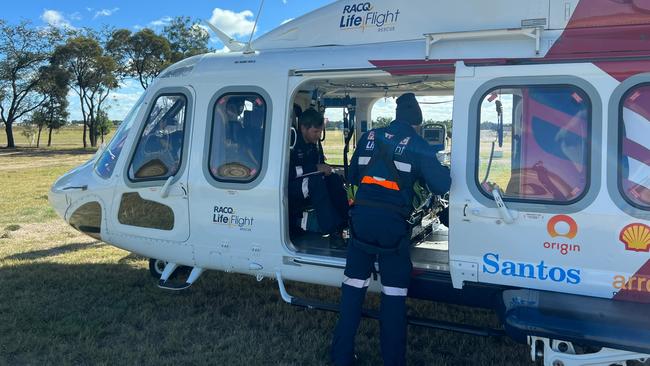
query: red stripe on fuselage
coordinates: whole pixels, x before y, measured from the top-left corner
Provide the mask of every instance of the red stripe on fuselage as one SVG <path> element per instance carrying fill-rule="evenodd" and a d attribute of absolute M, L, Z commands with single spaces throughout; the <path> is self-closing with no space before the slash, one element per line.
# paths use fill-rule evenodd
<path fill-rule="evenodd" d="M 581 0 L 562 34 L 554 44 L 544 58 L 532 59 L 475 59 L 463 60 L 468 66 L 485 65 L 499 65 L 511 63 L 551 63 L 560 61 L 567 62 L 591 62 L 621 82 L 633 75 L 650 71 L 650 61 L 639 60 L 639 58 L 650 58 L 650 5 L 646 6 L 637 1 L 620 3 L 609 0 Z M 393 75 L 454 74 L 454 65 L 457 59 L 447 59 L 445 60 L 369 60 L 374 66 Z"/>
<path fill-rule="evenodd" d="M 628 279 L 625 285 L 625 288 L 619 290 L 614 297 L 615 300 L 633 301 L 636 302 L 650 303 L 650 260 L 648 260 L 633 276 Z"/>

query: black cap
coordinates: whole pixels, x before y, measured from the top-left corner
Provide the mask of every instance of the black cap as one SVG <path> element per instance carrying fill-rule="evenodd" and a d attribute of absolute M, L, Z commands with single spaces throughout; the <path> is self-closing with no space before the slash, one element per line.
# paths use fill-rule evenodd
<path fill-rule="evenodd" d="M 411 125 L 420 125 L 423 121 L 422 112 L 415 96 L 413 93 L 406 93 L 397 98 L 396 119 L 400 121 L 409 123 Z"/>

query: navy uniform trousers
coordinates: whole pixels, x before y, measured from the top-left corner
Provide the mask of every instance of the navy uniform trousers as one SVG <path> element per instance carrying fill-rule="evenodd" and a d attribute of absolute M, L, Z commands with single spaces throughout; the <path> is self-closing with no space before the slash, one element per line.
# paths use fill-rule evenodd
<path fill-rule="evenodd" d="M 338 175 L 334 173 L 328 176 L 321 174 L 316 174 L 305 177 L 300 177 L 293 180 L 289 183 L 289 208 L 292 225 L 302 214 L 302 209 L 311 203 L 315 210 L 319 225 L 321 229 L 324 233 L 333 233 L 342 230 L 347 223 L 348 212 L 349 208 L 347 197 L 342 178 Z"/>
<path fill-rule="evenodd" d="M 345 276 L 342 287 L 341 311 L 339 321 L 336 327 L 331 352 L 331 358 L 335 365 L 351 365 L 354 357 L 354 339 L 360 322 L 363 303 L 375 261 L 378 260 L 382 286 L 380 316 L 380 339 L 382 356 L 385 365 L 405 365 L 407 323 L 406 316 L 406 298 L 412 271 L 412 264 L 408 249 L 389 253 L 371 254 L 354 244 L 355 238 L 367 243 L 373 243 L 384 248 L 394 248 L 410 234 L 410 229 L 404 218 L 397 213 L 365 207 L 354 207 L 351 212 L 354 237 L 348 248 Z"/>

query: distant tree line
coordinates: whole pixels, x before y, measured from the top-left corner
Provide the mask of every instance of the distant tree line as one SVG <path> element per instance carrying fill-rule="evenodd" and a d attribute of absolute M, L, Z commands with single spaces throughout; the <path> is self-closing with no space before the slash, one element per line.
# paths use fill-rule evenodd
<path fill-rule="evenodd" d="M 15 148 L 13 126 L 20 121 L 25 123 L 38 134 L 37 147 L 40 143 L 42 130 L 48 131 L 48 147 L 51 143 L 52 131 L 65 125 L 69 117 L 67 97 L 71 90 L 79 98 L 83 127 L 83 146 L 97 147 L 98 141 L 102 142 L 113 124 L 108 118 L 105 102 L 111 91 L 120 87 L 126 79 L 136 79 L 144 90 L 168 66 L 185 58 L 212 51 L 208 48 L 209 33 L 199 25 L 198 21 L 184 16 L 174 18 L 159 34 L 147 28 L 134 32 L 127 29 L 105 28 L 101 30 L 42 28 L 25 21 L 13 25 L 0 18 L 0 124 L 4 124 L 8 148 Z"/>

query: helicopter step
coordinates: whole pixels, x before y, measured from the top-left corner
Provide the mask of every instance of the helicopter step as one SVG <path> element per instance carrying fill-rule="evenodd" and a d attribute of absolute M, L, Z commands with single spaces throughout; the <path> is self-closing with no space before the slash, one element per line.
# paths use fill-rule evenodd
<path fill-rule="evenodd" d="M 170 278 L 174 272 L 179 266 L 175 263 L 170 262 L 166 264 L 159 281 L 158 287 L 162 289 L 174 291 L 179 291 L 184 290 L 190 287 L 203 273 L 205 269 L 198 267 L 193 267 L 185 283 L 173 283 L 169 281 Z"/>
<path fill-rule="evenodd" d="M 505 330 L 492 328 L 472 326 L 423 318 L 409 316 L 407 319 L 408 324 L 433 329 L 451 331 L 478 336 L 489 337 L 500 337 L 506 335 Z M 281 296 L 284 301 L 291 305 L 308 309 L 313 309 L 334 312 L 340 312 L 340 308 L 339 304 L 324 302 L 316 300 L 304 299 L 291 296 L 287 291 L 281 273 L 277 272 L 276 275 Z M 362 316 L 367 318 L 379 320 L 379 312 L 374 310 L 362 309 Z"/>

